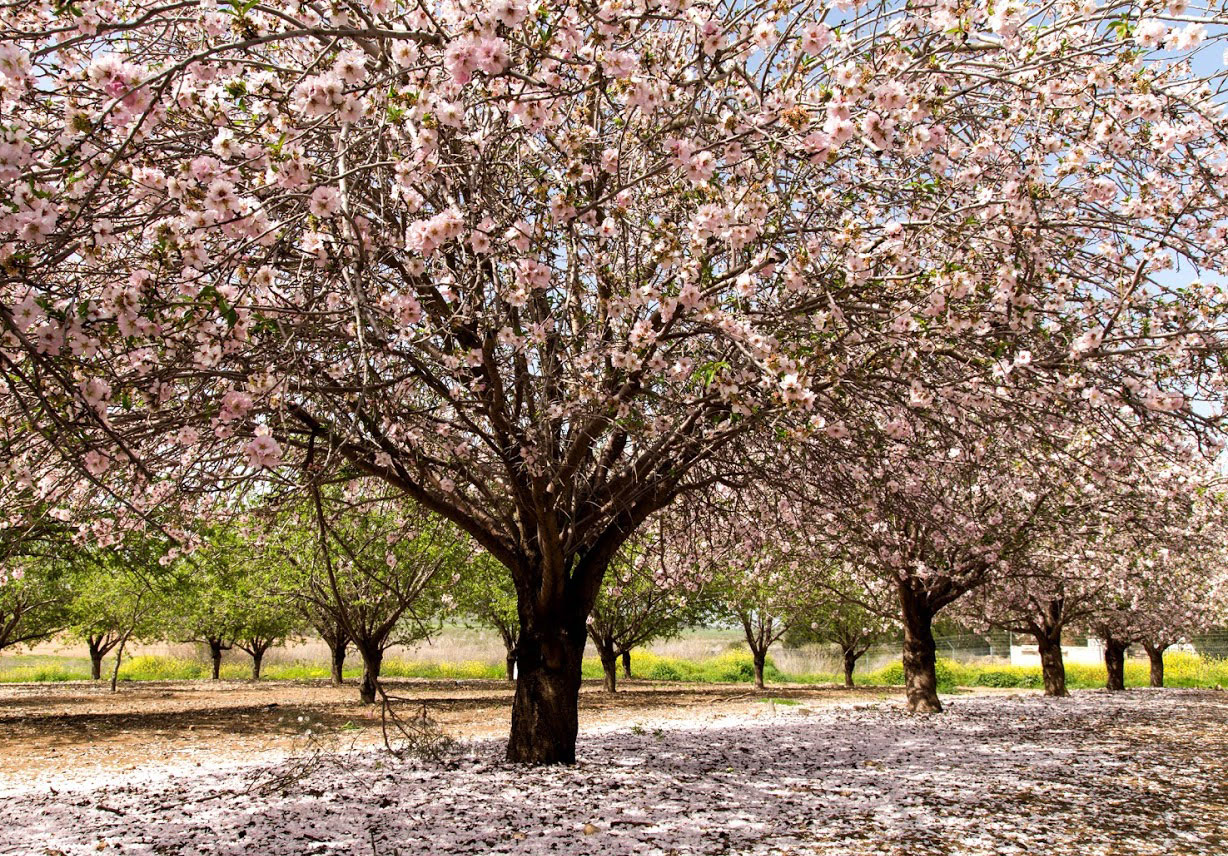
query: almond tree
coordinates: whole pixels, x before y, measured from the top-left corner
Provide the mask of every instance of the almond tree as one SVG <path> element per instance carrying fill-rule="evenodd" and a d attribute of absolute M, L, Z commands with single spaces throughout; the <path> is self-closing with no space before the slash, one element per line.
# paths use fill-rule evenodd
<path fill-rule="evenodd" d="M 414 503 L 380 488 L 380 483 L 367 480 L 348 483 L 343 491 L 313 490 L 308 502 L 290 506 L 271 521 L 267 539 L 269 548 L 277 551 L 286 573 L 281 586 L 290 595 L 308 603 L 312 610 L 329 616 L 339 625 L 362 659 L 363 671 L 359 691 L 362 702 L 375 703 L 384 654 L 393 645 L 413 643 L 430 636 L 436 629 L 441 593 L 431 586 L 460 574 L 473 551 L 470 542 L 448 522 L 417 507 Z"/>
<path fill-rule="evenodd" d="M 996 396 L 994 369 L 1027 360 L 1039 382 L 1002 396 L 1022 414 L 1055 409 L 1071 398 L 1112 414 L 1124 403 L 1195 418 L 1184 397 L 1206 397 L 1216 382 L 1223 318 L 1218 288 L 1165 274 L 1176 263 L 1223 271 L 1225 123 L 1216 94 L 1222 72 L 1200 77 L 1186 59 L 1224 39 L 1217 9 L 1176 16 L 1152 6 L 1002 3 L 923 7 L 880 0 L 838 13 L 812 1 L 717 3 L 499 0 L 356 3 L 165 4 L 127 0 L 89 8 L 16 0 L 0 10 L 0 336 L 5 501 L 74 511 L 102 489 L 135 518 L 175 493 L 211 499 L 254 477 L 324 476 L 341 464 L 383 480 L 461 528 L 508 569 L 519 598 L 519 672 L 508 758 L 528 762 L 573 761 L 585 623 L 615 552 L 652 513 L 739 463 L 747 437 L 774 437 L 802 411 L 833 425 L 847 403 L 900 391 L 977 411 Z M 1121 371 L 1151 354 L 1158 369 Z"/>
<path fill-rule="evenodd" d="M 611 563 L 606 581 L 588 620 L 588 634 L 596 649 L 603 668 L 605 691 L 616 692 L 619 659 L 623 662 L 625 677 L 630 677 L 630 651 L 654 640 L 674 636 L 686 627 L 698 622 L 713 608 L 704 590 L 712 575 L 709 557 L 695 556 L 691 549 L 697 542 L 659 516 L 624 544 Z"/>

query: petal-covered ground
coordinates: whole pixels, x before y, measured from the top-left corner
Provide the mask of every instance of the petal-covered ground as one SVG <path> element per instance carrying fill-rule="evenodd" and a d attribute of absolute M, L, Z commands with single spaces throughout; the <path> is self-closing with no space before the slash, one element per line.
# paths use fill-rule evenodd
<path fill-rule="evenodd" d="M 571 768 L 523 769 L 500 763 L 501 744 L 491 740 L 467 744 L 457 759 L 443 765 L 401 761 L 371 750 L 333 755 L 316 765 L 206 765 L 67 782 L 57 787 L 39 783 L 0 798 L 0 854 L 363 854 L 370 856 L 500 853 L 601 854 L 891 854 L 961 856 L 975 854 L 1228 854 L 1228 692 L 1165 690 L 1121 693 L 1085 692 L 1061 701 L 1032 695 L 952 698 L 947 714 L 909 717 L 892 701 L 810 711 L 801 706 L 778 706 L 776 717 L 687 723 L 677 721 L 582 736 L 579 764 Z"/>

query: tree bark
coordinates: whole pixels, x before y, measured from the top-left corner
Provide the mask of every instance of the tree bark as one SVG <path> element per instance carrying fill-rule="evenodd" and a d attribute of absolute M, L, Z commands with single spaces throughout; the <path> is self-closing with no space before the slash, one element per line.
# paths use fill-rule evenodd
<path fill-rule="evenodd" d="M 342 686 L 343 682 L 343 669 L 347 651 L 348 640 L 343 638 L 339 641 L 334 641 L 329 643 L 330 653 L 330 677 L 332 685 L 337 686 Z"/>
<path fill-rule="evenodd" d="M 1154 688 L 1162 688 L 1164 685 L 1164 664 L 1163 655 L 1168 646 L 1166 645 L 1160 645 L 1156 646 L 1145 644 L 1144 647 L 1148 655 L 1150 662 L 1150 686 Z"/>
<path fill-rule="evenodd" d="M 513 763 L 541 764 L 574 763 L 576 738 L 578 731 L 578 697 L 581 684 L 581 667 L 585 638 L 584 616 L 578 608 L 563 621 L 558 618 L 537 620 L 522 606 L 522 618 L 518 649 L 518 677 L 513 704 L 511 729 L 506 758 Z"/>
<path fill-rule="evenodd" d="M 843 651 L 843 662 L 844 682 L 845 688 L 854 688 L 854 683 L 853 677 L 858 657 L 859 656 L 853 648 L 848 648 Z"/>
<path fill-rule="evenodd" d="M 209 639 L 208 642 L 210 653 L 212 666 L 211 673 L 211 680 L 220 680 L 220 670 L 222 655 L 223 651 L 229 647 L 223 645 L 221 639 Z"/>
<path fill-rule="evenodd" d="M 1124 691 L 1124 663 L 1125 653 L 1129 644 L 1109 637 L 1104 640 L 1105 651 L 1104 655 L 1107 675 L 1106 688 L 1110 691 Z"/>
<path fill-rule="evenodd" d="M 363 664 L 363 672 L 360 687 L 360 699 L 365 704 L 374 704 L 377 696 L 377 686 L 382 664 L 383 650 L 378 648 L 365 648 L 357 645 Z"/>
<path fill-rule="evenodd" d="M 599 654 L 603 670 L 604 678 L 603 686 L 606 692 L 611 693 L 616 693 L 618 659 L 612 647 L 599 647 Z"/>
<path fill-rule="evenodd" d="M 902 661 L 905 678 L 908 711 L 916 713 L 942 712 L 942 707 L 937 694 L 936 657 L 936 645 L 932 631 L 933 613 L 922 595 L 914 592 L 905 584 L 900 584 L 899 589 L 904 629 Z"/>
<path fill-rule="evenodd" d="M 754 679 L 755 687 L 759 689 L 765 689 L 764 675 L 766 660 L 766 650 L 752 650 L 754 670 Z"/>
<path fill-rule="evenodd" d="M 514 650 L 509 650 L 506 654 L 505 661 L 506 679 L 510 682 L 516 680 L 516 673 L 517 657 Z"/>
<path fill-rule="evenodd" d="M 1045 695 L 1051 697 L 1067 697 L 1066 676 L 1059 631 L 1055 639 L 1053 635 L 1042 632 L 1034 634 L 1038 644 L 1041 661 Z"/>
<path fill-rule="evenodd" d="M 631 654 L 630 649 L 621 653 L 621 657 L 623 670 L 623 677 L 628 680 L 632 678 L 631 667 Z"/>
<path fill-rule="evenodd" d="M 91 678 L 95 681 L 101 680 L 102 670 L 102 661 L 105 655 L 104 651 L 102 650 L 100 642 L 91 637 L 88 639 L 89 653 L 91 664 Z"/>
<path fill-rule="evenodd" d="M 252 681 L 258 681 L 261 677 L 262 662 L 265 651 L 259 649 L 254 649 L 251 655 L 253 660 L 252 671 Z"/>

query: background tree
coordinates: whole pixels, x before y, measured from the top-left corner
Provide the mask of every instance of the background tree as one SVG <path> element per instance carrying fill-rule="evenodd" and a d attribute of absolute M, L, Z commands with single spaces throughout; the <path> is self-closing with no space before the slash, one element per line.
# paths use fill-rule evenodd
<path fill-rule="evenodd" d="M 826 643 L 835 645 L 840 652 L 845 687 L 854 687 L 853 677 L 857 662 L 871 647 L 887 638 L 895 623 L 890 617 L 895 611 L 883 587 L 876 593 L 861 587 L 849 569 L 838 563 L 826 579 L 816 584 L 818 592 L 810 599 L 810 610 L 789 628 L 784 638 L 788 644 Z"/>
<path fill-rule="evenodd" d="M 612 562 L 604 585 L 588 620 L 588 632 L 602 664 L 606 692 L 616 692 L 619 659 L 623 661 L 625 676 L 630 677 L 630 652 L 656 639 L 668 638 L 701 620 L 713 608 L 704 595 L 712 571 L 692 553 L 691 542 L 684 533 L 670 527 L 662 517 L 658 517 L 624 544 Z"/>
<path fill-rule="evenodd" d="M 515 680 L 519 620 L 514 585 L 504 569 L 487 554 L 478 551 L 467 565 L 459 579 L 455 597 L 458 610 L 461 615 L 497 632 L 505 649 L 505 663 L 507 680 Z"/>
<path fill-rule="evenodd" d="M 66 607 L 67 589 L 61 568 L 57 564 L 42 558 L 23 557 L 9 560 L 0 567 L 0 649 L 25 644 L 34 644 L 55 634 L 65 627 L 69 618 Z"/>
<path fill-rule="evenodd" d="M 344 491 L 313 491 L 309 502 L 291 507 L 277 521 L 277 532 L 269 535 L 295 573 L 294 590 L 316 610 L 333 617 L 364 661 L 359 697 L 366 703 L 374 703 L 385 650 L 394 645 L 412 643 L 428 637 L 435 629 L 442 593 L 430 585 L 437 580 L 451 581 L 454 574 L 460 574 L 473 552 L 471 542 L 450 523 L 426 511 L 407 498 L 391 493 L 372 480 L 348 483 Z"/>

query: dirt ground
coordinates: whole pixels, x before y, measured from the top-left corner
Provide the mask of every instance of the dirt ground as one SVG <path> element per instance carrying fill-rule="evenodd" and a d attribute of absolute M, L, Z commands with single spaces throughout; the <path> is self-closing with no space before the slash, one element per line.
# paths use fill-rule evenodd
<path fill-rule="evenodd" d="M 380 710 L 360 704 L 353 683 L 340 688 L 316 681 L 289 682 L 187 681 L 122 684 L 114 695 L 104 683 L 22 684 L 0 685 L 0 791 L 37 780 L 53 782 L 108 770 L 129 771 L 144 767 L 233 760 L 245 762 L 295 753 L 324 736 L 340 748 L 369 746 L 382 742 Z M 891 698 L 899 690 L 775 687 L 760 691 L 746 685 L 685 685 L 627 681 L 614 696 L 603 692 L 599 683 L 586 684 L 581 697 L 581 731 L 588 733 L 632 727 L 639 723 L 771 715 L 786 706 L 792 712 Z M 492 681 L 391 680 L 384 684 L 389 695 L 404 699 L 399 708 L 413 715 L 423 702 L 444 732 L 454 738 L 498 737 L 506 734 L 510 717 L 511 685 Z"/>

